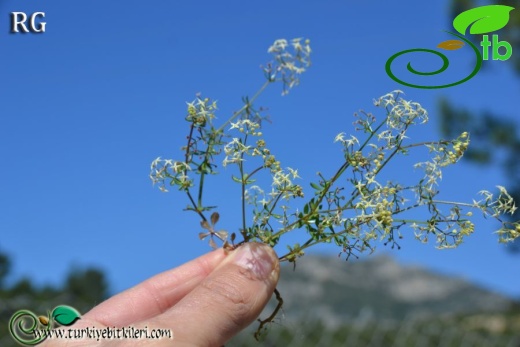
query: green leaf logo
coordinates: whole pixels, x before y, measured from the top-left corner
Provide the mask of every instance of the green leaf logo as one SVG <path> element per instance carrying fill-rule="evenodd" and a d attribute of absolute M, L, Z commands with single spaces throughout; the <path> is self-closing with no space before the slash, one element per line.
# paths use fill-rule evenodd
<path fill-rule="evenodd" d="M 509 22 L 509 12 L 515 8 L 503 5 L 488 5 L 486 6 L 477 7 L 463 12 L 456 17 L 453 22 L 453 25 L 456 30 L 464 36 L 467 28 L 471 26 L 470 30 L 470 34 L 484 34 L 498 30 L 504 27 Z"/>
<path fill-rule="evenodd" d="M 52 318 L 61 325 L 66 326 L 72 325 L 75 321 L 81 318 L 81 316 L 79 312 L 75 309 L 69 306 L 61 305 L 62 306 L 57 306 L 52 312 Z"/>

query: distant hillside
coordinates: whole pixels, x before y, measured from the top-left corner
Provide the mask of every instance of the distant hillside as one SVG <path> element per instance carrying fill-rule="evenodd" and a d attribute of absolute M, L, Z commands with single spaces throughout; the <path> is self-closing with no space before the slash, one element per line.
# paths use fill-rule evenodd
<path fill-rule="evenodd" d="M 399 264 L 388 256 L 371 256 L 362 261 L 346 262 L 334 257 L 307 255 L 298 260 L 296 272 L 291 265 L 283 266 L 279 289 L 284 299 L 284 311 L 287 318 L 296 319 L 303 317 L 307 320 L 314 317 L 328 327 L 335 327 L 348 321 L 399 320 L 437 315 L 448 315 L 492 311 L 504 311 L 513 304 L 511 300 L 498 294 L 487 291 L 461 279 L 438 274 L 419 267 L 405 266 Z"/>

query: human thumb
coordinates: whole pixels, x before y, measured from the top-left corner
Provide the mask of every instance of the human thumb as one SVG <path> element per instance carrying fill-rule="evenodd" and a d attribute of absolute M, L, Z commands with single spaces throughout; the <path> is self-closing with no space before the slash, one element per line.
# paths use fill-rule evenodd
<path fill-rule="evenodd" d="M 161 320 L 162 325 L 167 322 L 174 329 L 176 345 L 211 346 L 220 346 L 256 319 L 272 295 L 279 278 L 279 264 L 277 256 L 273 249 L 267 245 L 259 243 L 245 243 L 235 250 L 231 251 L 218 267 L 211 273 L 192 291 L 165 313 L 156 318 Z"/>

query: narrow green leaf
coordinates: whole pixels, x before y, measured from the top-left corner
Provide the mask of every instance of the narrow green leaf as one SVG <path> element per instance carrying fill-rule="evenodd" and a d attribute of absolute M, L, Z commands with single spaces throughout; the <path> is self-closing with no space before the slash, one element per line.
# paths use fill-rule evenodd
<path fill-rule="evenodd" d="M 467 28 L 470 27 L 470 34 L 483 34 L 499 30 L 507 24 L 509 20 L 509 12 L 515 8 L 503 5 L 488 5 L 486 6 L 477 7 L 463 12 L 456 17 L 453 21 L 453 25 L 456 30 L 463 35 L 465 35 Z"/>
<path fill-rule="evenodd" d="M 232 175 L 232 180 L 238 183 L 242 183 L 242 180 Z"/>
<path fill-rule="evenodd" d="M 312 188 L 316 189 L 317 190 L 321 190 L 322 188 L 318 185 L 315 183 L 311 182 L 310 184 Z"/>

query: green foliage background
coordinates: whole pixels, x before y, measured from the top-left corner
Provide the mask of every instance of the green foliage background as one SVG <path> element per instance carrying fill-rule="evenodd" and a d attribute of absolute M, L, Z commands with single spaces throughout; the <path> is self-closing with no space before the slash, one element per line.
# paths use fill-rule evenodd
<path fill-rule="evenodd" d="M 448 137 L 455 136 L 462 131 L 468 131 L 471 135 L 471 144 L 463 159 L 478 165 L 491 165 L 500 167 L 508 182 L 507 190 L 516 201 L 520 201 L 520 133 L 518 127 L 519 114 L 509 115 L 498 114 L 492 110 L 476 110 L 467 105 L 456 105 L 456 101 L 445 98 L 441 98 L 438 104 L 440 117 L 440 127 L 443 135 Z M 497 32 L 500 40 L 509 42 L 513 48 L 513 53 L 510 59 L 506 61 L 519 79 L 520 77 L 520 55 L 515 50 L 520 44 L 520 9 L 517 1 L 507 0 L 480 1 L 470 0 L 452 0 L 449 21 L 450 26 L 453 19 L 462 12 L 482 5 L 505 5 L 515 7 L 510 13 L 509 23 L 502 29 Z M 518 240 L 507 246 L 509 250 L 520 253 L 520 243 Z M 520 212 L 518 211 L 509 217 L 509 221 L 519 220 Z M 482 40 L 482 35 L 471 35 L 476 45 Z M 486 73 L 486 64 L 484 64 L 481 73 Z"/>
<path fill-rule="evenodd" d="M 10 272 L 11 262 L 7 254 L 0 252 L 0 347 L 18 346 L 12 338 L 8 329 L 8 321 L 14 313 L 21 309 L 27 309 L 38 315 L 45 315 L 55 307 L 59 305 L 67 305 L 76 308 L 82 315 L 104 300 L 109 297 L 108 286 L 105 273 L 101 269 L 93 268 L 72 268 L 61 286 L 36 286 L 30 278 L 21 278 L 11 285 L 6 284 Z M 41 265 L 38 262 L 35 266 Z"/>

